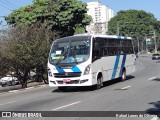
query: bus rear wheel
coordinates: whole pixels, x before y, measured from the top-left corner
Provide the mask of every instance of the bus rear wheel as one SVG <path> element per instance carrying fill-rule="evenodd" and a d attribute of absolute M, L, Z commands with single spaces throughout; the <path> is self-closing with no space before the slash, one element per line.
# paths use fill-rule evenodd
<path fill-rule="evenodd" d="M 122 75 L 120 78 L 121 81 L 125 81 L 126 79 L 126 72 L 127 71 L 123 70 Z"/>

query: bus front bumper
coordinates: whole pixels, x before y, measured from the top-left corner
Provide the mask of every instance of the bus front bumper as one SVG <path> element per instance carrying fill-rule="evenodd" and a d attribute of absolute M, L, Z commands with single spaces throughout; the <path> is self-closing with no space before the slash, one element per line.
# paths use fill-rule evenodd
<path fill-rule="evenodd" d="M 91 78 L 90 75 L 86 75 L 81 77 L 67 78 L 58 78 L 50 77 L 49 80 L 49 86 L 51 87 L 53 87 L 56 86 L 54 87 L 58 86 L 56 87 L 61 86 L 91 86 L 92 84 Z"/>

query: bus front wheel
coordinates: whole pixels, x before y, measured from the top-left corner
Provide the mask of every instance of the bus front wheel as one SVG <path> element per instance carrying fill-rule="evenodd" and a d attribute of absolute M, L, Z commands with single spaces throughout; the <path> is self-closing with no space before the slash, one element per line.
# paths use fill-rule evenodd
<path fill-rule="evenodd" d="M 100 89 L 103 85 L 103 81 L 102 76 L 99 76 L 97 79 L 97 84 L 93 86 L 93 89 L 96 90 Z"/>

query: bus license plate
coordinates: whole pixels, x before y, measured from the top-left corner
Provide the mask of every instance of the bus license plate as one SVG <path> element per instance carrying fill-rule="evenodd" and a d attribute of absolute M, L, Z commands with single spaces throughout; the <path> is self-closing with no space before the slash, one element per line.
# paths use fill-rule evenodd
<path fill-rule="evenodd" d="M 67 83 L 72 81 L 69 79 L 63 79 L 63 83 Z"/>

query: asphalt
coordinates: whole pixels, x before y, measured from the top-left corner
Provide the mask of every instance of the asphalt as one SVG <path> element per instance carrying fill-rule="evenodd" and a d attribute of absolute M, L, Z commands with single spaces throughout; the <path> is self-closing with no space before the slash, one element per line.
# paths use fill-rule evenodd
<path fill-rule="evenodd" d="M 53 111 L 52 115 L 56 115 L 56 111 L 62 112 L 62 116 L 60 117 L 34 118 L 36 120 L 100 120 L 142 120 L 158 120 L 154 116 L 146 117 L 138 118 L 140 117 L 63 117 L 63 111 L 87 111 L 96 111 L 120 111 L 118 112 L 125 111 L 132 111 L 136 113 L 138 111 L 143 111 L 150 115 L 154 114 L 159 116 L 159 114 L 155 114 L 155 111 L 160 111 L 160 73 L 159 75 L 160 67 L 160 61 L 152 61 L 150 56 L 140 56 L 136 62 L 136 72 L 128 76 L 126 81 L 122 82 L 117 81 L 117 80 L 106 82 L 103 88 L 95 91 L 90 90 L 86 87 L 71 88 L 66 92 L 59 91 L 57 88 L 52 88 L 47 85 L 41 87 L 37 87 L 32 89 L 27 89 L 20 91 L 13 92 L 0 95 L 0 111 L 47 111 L 51 112 Z M 12 118 L 12 120 L 18 120 L 18 118 Z M 31 120 L 34 119 L 32 118 L 25 118 Z M 2 120 L 7 120 L 7 118 L 3 118 Z"/>

